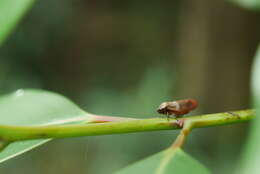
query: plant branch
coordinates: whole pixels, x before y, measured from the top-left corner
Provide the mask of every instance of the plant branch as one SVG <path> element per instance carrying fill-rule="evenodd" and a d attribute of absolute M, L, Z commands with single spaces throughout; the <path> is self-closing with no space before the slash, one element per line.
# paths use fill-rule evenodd
<path fill-rule="evenodd" d="M 179 124 L 182 128 L 179 135 L 178 136 L 174 142 L 165 152 L 165 154 L 160 163 L 158 166 L 159 166 L 156 170 L 155 174 L 160 174 L 164 173 L 165 170 L 170 161 L 178 148 L 181 148 L 185 141 L 185 140 L 192 129 L 194 124 L 193 123 L 191 120 L 187 120 L 183 119 L 177 122 L 179 123 Z"/>
<path fill-rule="evenodd" d="M 109 116 L 97 115 L 91 114 L 91 118 L 90 122 L 87 123 L 100 123 L 111 122 L 126 121 L 134 120 L 138 120 L 140 119 L 125 117 Z"/>
<path fill-rule="evenodd" d="M 18 126 L 0 125 L 0 138 L 7 142 L 11 142 L 15 141 L 35 139 L 54 138 L 63 138 L 70 137 L 89 136 L 124 133 L 138 132 L 162 130 L 179 129 L 183 127 L 178 123 L 181 121 L 191 121 L 194 128 L 207 127 L 213 126 L 224 125 L 235 123 L 243 122 L 247 121 L 251 119 L 255 116 L 255 110 L 241 110 L 243 111 L 227 112 L 195 116 L 183 118 L 177 120 L 172 118 L 168 122 L 166 118 L 156 118 L 136 120 L 124 121 L 108 123 L 85 124 L 63 125 L 34 126 Z"/>
<path fill-rule="evenodd" d="M 191 121 L 193 120 L 183 120 L 183 123 L 180 123 L 184 126 L 183 127 L 180 132 L 173 144 L 169 147 L 172 148 L 173 148 L 173 149 L 182 147 L 187 137 L 193 128 L 196 123 L 196 122 Z"/>

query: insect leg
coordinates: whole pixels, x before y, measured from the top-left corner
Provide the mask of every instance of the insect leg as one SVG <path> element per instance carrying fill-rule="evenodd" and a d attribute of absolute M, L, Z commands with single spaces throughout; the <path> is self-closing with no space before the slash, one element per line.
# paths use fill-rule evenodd
<path fill-rule="evenodd" d="M 179 119 L 178 121 L 178 115 L 175 114 L 175 118 L 178 123 Z"/>

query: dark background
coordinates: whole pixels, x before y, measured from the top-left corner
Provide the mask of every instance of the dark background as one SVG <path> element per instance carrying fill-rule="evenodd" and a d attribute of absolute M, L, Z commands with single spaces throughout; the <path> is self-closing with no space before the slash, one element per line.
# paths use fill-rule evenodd
<path fill-rule="evenodd" d="M 57 92 L 68 97 L 86 111 L 97 114 L 114 115 L 141 118 L 147 118 L 159 116 L 155 111 L 159 104 L 164 101 L 186 98 L 196 98 L 200 104 L 199 109 L 191 114 L 202 114 L 250 108 L 250 71 L 253 58 L 260 36 L 260 18 L 259 14 L 241 8 L 227 1 L 187 0 L 172 1 L 168 0 L 160 1 L 153 0 L 142 2 L 136 0 L 128 1 L 106 0 L 96 1 L 73 0 L 56 1 L 47 0 L 36 2 L 34 6 L 0 49 L 0 93 L 4 94 L 22 88 L 40 88 Z M 61 173 L 96 174 L 111 173 L 133 162 L 162 150 L 170 145 L 177 135 L 177 131 L 161 131 L 157 132 L 75 138 L 53 141 L 34 150 L 4 163 L 0 169 L 0 173 L 17 173 L 21 174 L 36 173 L 52 174 Z M 185 146 L 185 150 L 216 173 L 231 173 L 238 164 L 240 155 L 246 140 L 248 124 L 237 124 L 231 126 L 197 129 L 192 132 Z"/>

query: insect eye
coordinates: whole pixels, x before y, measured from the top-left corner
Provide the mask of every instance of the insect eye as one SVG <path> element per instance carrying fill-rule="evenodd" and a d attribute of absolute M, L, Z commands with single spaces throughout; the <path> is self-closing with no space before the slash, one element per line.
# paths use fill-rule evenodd
<path fill-rule="evenodd" d="M 158 109 L 163 109 L 167 107 L 167 103 L 165 102 L 161 104 Z"/>

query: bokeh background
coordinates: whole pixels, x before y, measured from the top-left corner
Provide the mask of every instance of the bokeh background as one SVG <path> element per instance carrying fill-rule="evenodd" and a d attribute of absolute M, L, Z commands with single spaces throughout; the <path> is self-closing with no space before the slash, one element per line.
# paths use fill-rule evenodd
<path fill-rule="evenodd" d="M 46 0 L 36 2 L 34 6 L 24 18 L 0 49 L 0 95 L 22 88 L 39 88 L 54 91 L 66 96 L 85 110 L 96 114 L 113 115 L 142 118 L 159 117 L 155 111 L 159 104 L 164 101 L 186 98 L 196 98 L 200 104 L 199 109 L 191 114 L 202 114 L 250 108 L 250 73 L 253 57 L 260 38 L 260 17 L 258 13 L 243 9 L 225 0 L 214 1 L 200 0 L 155 1 L 143 2 L 135 0 L 129 1 L 104 1 L 67 0 L 59 1 Z M 53 141 L 25 154 L 3 163 L 0 167 L 0 173 L 31 174 L 29 173 L 50 174 L 62 173 L 95 174 L 112 173 L 133 162 L 162 150 L 170 145 L 179 131 L 161 131 L 155 132 L 75 138 Z M 194 130 L 185 146 L 185 150 L 216 173 L 227 174 L 232 173 L 238 164 L 246 139 L 249 124 L 237 124 L 235 125 Z"/>

